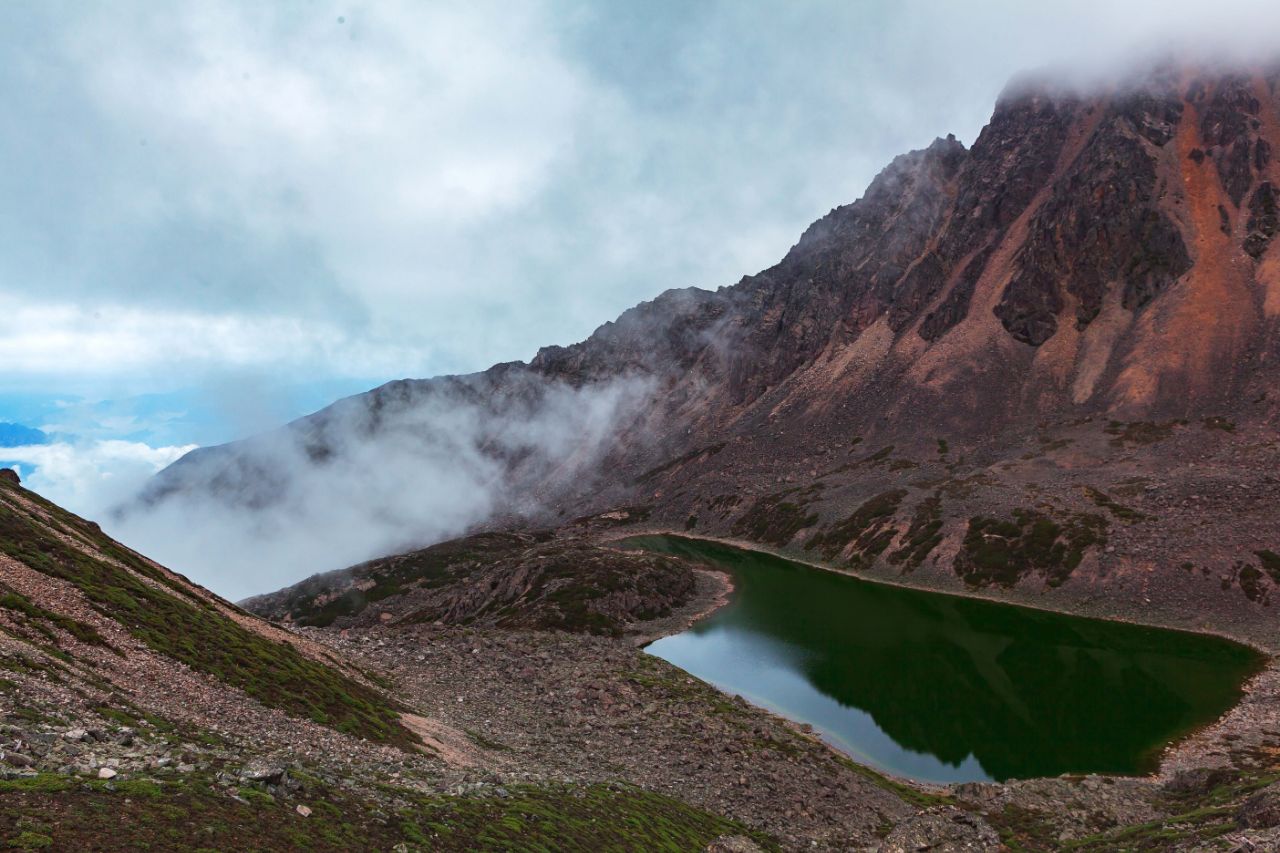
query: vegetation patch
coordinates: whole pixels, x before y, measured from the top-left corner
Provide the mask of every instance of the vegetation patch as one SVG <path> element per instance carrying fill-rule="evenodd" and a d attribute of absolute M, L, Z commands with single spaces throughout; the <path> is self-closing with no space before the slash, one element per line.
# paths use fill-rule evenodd
<path fill-rule="evenodd" d="M 1262 568 L 1276 584 L 1280 584 L 1280 555 L 1270 550 L 1262 549 L 1254 552 L 1260 561 Z"/>
<path fill-rule="evenodd" d="M 942 501 L 940 493 L 921 501 L 917 506 L 900 547 L 889 554 L 886 559 L 892 564 L 902 565 L 904 571 L 910 571 L 920 566 L 928 556 L 943 540 Z"/>
<path fill-rule="evenodd" d="M 574 541 L 557 540 L 548 532 L 478 534 L 315 577 L 282 592 L 246 602 L 246 606 L 269 618 L 288 618 L 302 625 L 320 626 L 372 624 L 387 616 L 400 623 L 482 624 L 502 627 L 620 635 L 630 623 L 663 617 L 688 600 L 697 585 L 691 567 L 681 559 L 665 555 L 635 553 Z M 375 613 L 369 605 L 385 602 Z"/>
<path fill-rule="evenodd" d="M 1269 603 L 1269 589 L 1264 580 L 1263 572 L 1253 565 L 1244 563 L 1237 563 L 1234 574 L 1241 589 L 1249 600 L 1265 604 Z"/>
<path fill-rule="evenodd" d="M 1057 831 L 1044 813 L 1013 804 L 1008 804 L 999 812 L 989 814 L 985 817 L 999 835 L 1006 849 L 1014 853 L 1025 851 L 1045 851 L 1057 849 Z"/>
<path fill-rule="evenodd" d="M 664 473 L 677 467 L 695 460 L 704 461 L 713 457 L 719 453 L 727 446 L 727 442 L 720 442 L 709 446 L 696 449 L 668 461 L 646 471 L 637 477 L 635 481 L 638 484 L 648 483 Z"/>
<path fill-rule="evenodd" d="M 809 511 L 810 505 L 815 502 L 823 486 L 818 482 L 804 489 L 793 488 L 758 498 L 744 514 L 734 521 L 731 530 L 734 535 L 781 547 L 790 543 L 801 530 L 818 524 L 819 516 Z"/>
<path fill-rule="evenodd" d="M 712 511 L 717 513 L 723 518 L 727 518 L 732 512 L 741 502 L 741 497 L 737 494 L 732 493 L 717 495 L 711 498 L 708 503 L 708 508 Z"/>
<path fill-rule="evenodd" d="M 586 786 L 557 785 L 508 787 L 504 796 L 454 798 L 444 797 L 423 801 L 406 814 L 425 849 L 436 851 L 492 850 L 529 851 L 673 851 L 700 850 L 720 836 L 746 836 L 767 850 L 779 849 L 775 841 L 746 827 L 692 807 L 670 797 L 627 785 L 598 784 Z"/>
<path fill-rule="evenodd" d="M 17 613 L 25 617 L 25 624 L 34 628 L 53 642 L 57 639 L 51 628 L 61 629 L 82 643 L 107 647 L 119 652 L 109 645 L 95 627 L 62 614 L 49 611 L 31 602 L 29 598 L 13 591 L 4 591 L 0 596 L 0 607 Z"/>
<path fill-rule="evenodd" d="M 906 490 L 898 489 L 885 492 L 868 499 L 845 520 L 814 536 L 804 546 L 807 551 L 816 551 L 828 560 L 834 560 L 852 544 L 852 550 L 847 559 L 848 564 L 856 568 L 866 568 L 873 564 L 876 558 L 890 545 L 897 533 L 893 520 L 898 508 L 906 494 Z"/>
<path fill-rule="evenodd" d="M 334 851 L 399 849 L 449 852 L 479 850 L 539 851 L 699 851 L 720 835 L 748 837 L 766 850 L 779 849 L 773 838 L 675 799 L 628 785 L 518 785 L 488 788 L 467 796 L 428 795 L 388 786 L 383 791 L 399 804 L 395 809 L 342 788 L 331 787 L 307 775 L 301 803 L 310 808 L 308 817 L 296 812 L 298 802 L 281 800 L 255 788 L 225 790 L 212 776 L 197 774 L 174 781 L 98 781 L 47 773 L 24 779 L 0 781 L 0 848 L 117 851 L 221 850 L 254 851 L 299 850 Z"/>
<path fill-rule="evenodd" d="M 1112 420 L 1105 429 L 1106 433 L 1113 436 L 1111 444 L 1118 447 L 1129 445 L 1148 445 L 1162 441 L 1172 436 L 1175 427 L 1187 424 L 1186 420 L 1174 420 L 1163 422 L 1142 421 L 1136 422 L 1125 422 Z"/>
<path fill-rule="evenodd" d="M 1015 509 L 1011 520 L 977 516 L 970 519 L 968 530 L 953 564 L 955 572 L 970 586 L 998 585 L 1010 588 L 1032 571 L 1040 573 L 1051 588 L 1063 584 L 1079 564 L 1088 548 L 1105 544 L 1107 524 L 1103 517 L 1091 514 L 1076 514 L 1062 524 L 1039 511 Z"/>
<path fill-rule="evenodd" d="M 1201 422 L 1205 430 L 1216 430 L 1228 432 L 1234 432 L 1236 428 L 1236 424 L 1225 417 L 1217 416 L 1205 417 Z"/>

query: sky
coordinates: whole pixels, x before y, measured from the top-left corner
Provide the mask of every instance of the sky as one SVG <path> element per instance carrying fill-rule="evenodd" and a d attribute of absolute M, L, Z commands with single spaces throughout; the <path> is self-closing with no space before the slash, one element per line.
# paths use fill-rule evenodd
<path fill-rule="evenodd" d="M 81 514 L 96 516 L 189 449 L 252 434 L 389 379 L 469 372 L 580 339 L 621 311 L 670 287 L 728 285 L 777 261 L 813 219 L 856 198 L 891 157 L 951 132 L 971 144 L 1011 76 L 1047 66 L 1092 75 L 1176 42 L 1249 51 L 1280 42 L 1280 16 L 1273 3 L 1250 0 L 1070 3 L 810 0 L 403 2 L 81 2 L 34 0 L 3 4 L 0 47 L 0 424 L 0 462 L 16 463 L 29 485 Z"/>

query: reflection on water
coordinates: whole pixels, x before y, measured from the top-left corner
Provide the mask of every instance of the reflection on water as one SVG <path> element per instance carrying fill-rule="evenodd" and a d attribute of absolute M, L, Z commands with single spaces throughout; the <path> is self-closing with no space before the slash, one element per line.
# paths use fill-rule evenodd
<path fill-rule="evenodd" d="M 860 759 L 894 773 L 929 781 L 999 780 L 1080 772 L 1138 773 L 1153 770 L 1160 748 L 1174 737 L 1217 718 L 1238 699 L 1242 682 L 1262 664 L 1261 656 L 1246 647 L 1218 638 L 1081 618 L 870 583 L 719 544 L 665 535 L 628 539 L 624 545 L 683 555 L 730 570 L 737 588 L 732 602 L 685 632 L 650 644 L 649 652 L 748 700 L 813 726 L 834 744 Z"/>

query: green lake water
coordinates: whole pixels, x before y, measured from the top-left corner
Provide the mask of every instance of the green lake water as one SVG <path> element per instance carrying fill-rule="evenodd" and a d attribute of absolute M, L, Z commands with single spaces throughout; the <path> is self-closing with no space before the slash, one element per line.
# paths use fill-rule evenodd
<path fill-rule="evenodd" d="M 1154 771 L 1162 747 L 1175 738 L 1222 715 L 1239 699 L 1243 682 L 1263 665 L 1264 657 L 1248 647 L 1215 637 L 1084 618 L 878 584 L 715 543 L 672 536 L 641 536 L 621 544 L 678 555 L 730 571 L 736 588 L 731 602 L 682 633 L 654 641 L 646 650 L 725 690 L 792 719 L 810 724 L 827 740 L 862 762 L 905 777 L 940 782 L 998 780 L 1088 772 L 1130 774 Z"/>

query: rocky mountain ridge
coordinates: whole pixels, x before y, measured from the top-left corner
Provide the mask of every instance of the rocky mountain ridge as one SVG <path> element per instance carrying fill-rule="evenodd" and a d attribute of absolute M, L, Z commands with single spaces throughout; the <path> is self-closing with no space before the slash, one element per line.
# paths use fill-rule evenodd
<path fill-rule="evenodd" d="M 284 444 L 324 471 L 368 442 L 434 443 L 442 430 L 417 416 L 425 406 L 471 407 L 485 424 L 526 419 L 562 388 L 579 395 L 631 382 L 630 403 L 610 409 L 608 428 L 552 454 L 479 434 L 474 449 L 502 470 L 495 507 L 472 524 L 504 530 L 559 526 L 571 518 L 638 507 L 650 527 L 741 539 L 915 584 L 1045 604 L 1057 608 L 1264 637 L 1280 572 L 1280 534 L 1265 507 L 1275 488 L 1277 402 L 1280 398 L 1280 257 L 1276 251 L 1280 76 L 1277 66 L 1244 71 L 1167 66 L 1105 91 L 1075 92 L 1035 81 L 1011 87 L 970 149 L 951 137 L 893 160 L 859 200 L 819 218 L 776 266 L 717 291 L 673 290 L 630 310 L 577 345 L 544 348 L 528 363 L 503 364 L 473 376 L 395 382 L 345 401 L 269 435 L 192 453 L 155 477 L 134 512 L 190 500 L 258 510 L 287 500 L 293 469 L 278 462 Z M 1030 554 L 1023 532 L 1040 519 L 1058 534 L 1047 555 Z M 409 528 L 401 550 L 426 543 Z"/>

